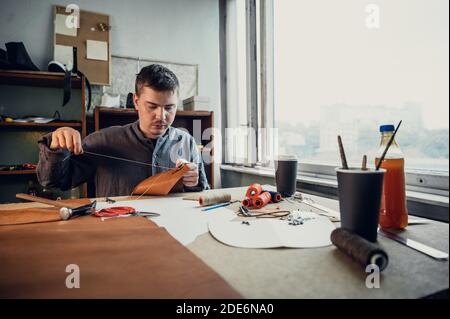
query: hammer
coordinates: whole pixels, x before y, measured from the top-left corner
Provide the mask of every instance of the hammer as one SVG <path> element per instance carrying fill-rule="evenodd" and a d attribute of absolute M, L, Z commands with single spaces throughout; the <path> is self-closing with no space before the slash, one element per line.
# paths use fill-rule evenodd
<path fill-rule="evenodd" d="M 40 197 L 30 195 L 22 193 L 16 194 L 16 198 L 18 198 L 34 202 L 37 202 L 50 205 L 57 207 L 60 207 L 60 216 L 62 220 L 67 220 L 74 216 L 80 216 L 92 214 L 95 210 L 96 206 L 96 200 L 89 204 L 77 207 L 77 206 L 66 203 L 62 203 L 59 201 L 52 200 Z"/>

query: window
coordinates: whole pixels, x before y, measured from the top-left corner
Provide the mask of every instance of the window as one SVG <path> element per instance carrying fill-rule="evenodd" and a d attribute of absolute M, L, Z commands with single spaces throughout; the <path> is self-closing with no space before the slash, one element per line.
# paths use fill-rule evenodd
<path fill-rule="evenodd" d="M 274 75 L 275 121 L 278 132 L 279 153 L 296 154 L 301 162 L 337 166 L 339 161 L 336 138 L 338 134 L 342 136 L 349 161 L 359 166 L 363 154 L 367 154 L 373 164 L 380 138 L 378 128 L 382 124 L 395 124 L 404 120 L 396 138 L 405 155 L 406 169 L 449 174 L 449 4 L 447 0 L 404 0 L 367 2 L 356 0 L 335 1 L 331 0 L 284 0 L 274 2 Z"/>
<path fill-rule="evenodd" d="M 379 125 L 403 123 L 396 139 L 405 155 L 408 189 L 448 196 L 449 154 L 449 32 L 448 1 L 406 0 L 362 2 L 358 0 L 221 0 L 226 2 L 226 70 L 225 74 L 226 92 L 225 162 L 248 166 L 261 165 L 271 167 L 277 154 L 295 154 L 299 159 L 300 173 L 320 178 L 335 178 L 334 168 L 340 164 L 336 135 L 342 136 L 350 165 L 360 165 L 363 154 L 368 156 L 369 164 L 373 165 L 380 141 Z"/>

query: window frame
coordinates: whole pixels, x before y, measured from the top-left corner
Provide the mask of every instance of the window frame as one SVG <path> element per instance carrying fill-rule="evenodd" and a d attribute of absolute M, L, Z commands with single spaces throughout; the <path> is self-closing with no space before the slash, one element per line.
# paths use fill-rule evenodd
<path fill-rule="evenodd" d="M 405 181 L 407 190 L 416 191 L 422 193 L 445 196 L 449 196 L 449 175 L 444 172 L 418 171 L 413 170 L 405 170 Z M 334 165 L 321 163 L 304 162 L 300 161 L 298 167 L 298 172 L 305 175 L 327 179 L 336 180 L 335 168 L 338 166 Z"/>

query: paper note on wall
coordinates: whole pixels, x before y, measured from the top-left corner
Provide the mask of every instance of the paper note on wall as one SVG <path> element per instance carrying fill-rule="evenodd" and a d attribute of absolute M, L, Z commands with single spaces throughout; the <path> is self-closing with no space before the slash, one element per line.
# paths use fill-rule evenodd
<path fill-rule="evenodd" d="M 64 35 L 76 37 L 77 35 L 77 29 L 76 27 L 72 27 L 70 28 L 66 25 L 66 21 L 68 17 L 71 18 L 67 15 L 61 14 L 56 14 L 55 21 L 55 33 Z"/>
<path fill-rule="evenodd" d="M 54 60 L 59 62 L 65 65 L 67 69 L 71 70 L 73 65 L 73 47 L 69 46 L 60 45 L 56 44 L 54 50 Z"/>
<path fill-rule="evenodd" d="M 107 61 L 108 59 L 108 43 L 104 41 L 88 40 L 87 39 L 86 46 L 86 58 L 89 59 Z"/>

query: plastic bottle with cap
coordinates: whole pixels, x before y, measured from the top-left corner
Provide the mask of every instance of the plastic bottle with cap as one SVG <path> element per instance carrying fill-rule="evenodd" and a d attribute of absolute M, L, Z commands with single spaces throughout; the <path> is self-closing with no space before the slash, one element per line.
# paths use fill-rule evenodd
<path fill-rule="evenodd" d="M 381 206 L 380 211 L 379 223 L 382 228 L 403 229 L 408 225 L 408 216 L 406 200 L 404 164 L 404 156 L 398 144 L 394 139 L 380 167 L 386 170 L 383 183 L 383 189 Z M 381 141 L 380 146 L 375 161 L 375 165 L 377 165 L 381 156 L 393 134 L 395 129 L 394 125 L 380 125 Z"/>

